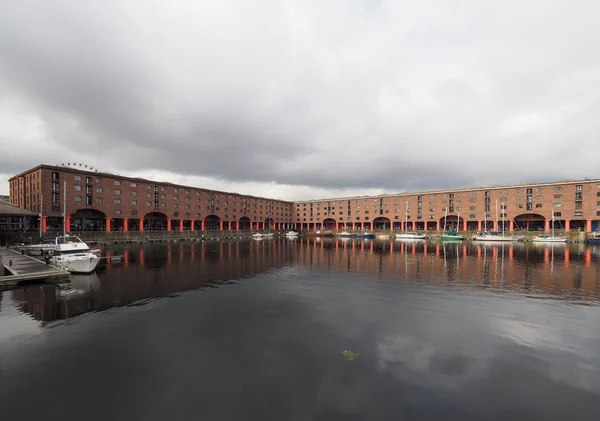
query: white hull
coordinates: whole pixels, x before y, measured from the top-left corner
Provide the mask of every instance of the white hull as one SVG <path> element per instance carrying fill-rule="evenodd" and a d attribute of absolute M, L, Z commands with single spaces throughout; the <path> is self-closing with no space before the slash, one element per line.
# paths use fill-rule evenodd
<path fill-rule="evenodd" d="M 379 235 L 375 238 L 380 239 L 390 239 L 390 236 L 386 234 L 381 234 L 383 235 Z"/>
<path fill-rule="evenodd" d="M 397 239 L 408 239 L 417 240 L 426 239 L 426 236 L 422 234 L 416 233 L 400 233 L 395 235 L 396 240 Z"/>
<path fill-rule="evenodd" d="M 286 237 L 295 237 L 299 235 L 299 233 L 298 232 L 290 231 L 290 232 L 285 233 Z"/>
<path fill-rule="evenodd" d="M 567 242 L 567 238 L 561 237 L 535 237 L 532 241 L 532 242 L 545 243 L 565 243 Z"/>
<path fill-rule="evenodd" d="M 474 235 L 473 240 L 477 241 L 496 242 L 506 242 L 517 241 L 517 239 L 513 237 L 499 236 L 475 236 Z"/>
<path fill-rule="evenodd" d="M 88 256 L 70 256 L 66 258 L 59 256 L 53 259 L 53 265 L 61 269 L 66 270 L 72 273 L 90 273 L 94 272 L 99 263 L 101 259 L 90 252 Z"/>

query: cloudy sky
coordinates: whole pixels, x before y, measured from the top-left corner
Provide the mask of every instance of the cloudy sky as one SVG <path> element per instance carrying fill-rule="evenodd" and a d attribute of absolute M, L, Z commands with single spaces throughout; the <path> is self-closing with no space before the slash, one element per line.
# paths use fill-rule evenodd
<path fill-rule="evenodd" d="M 7 177 L 40 163 L 83 162 L 101 170 L 286 199 L 302 199 L 345 195 L 574 178 L 599 177 L 600 140 L 600 3 L 589 0 L 470 1 L 422 0 L 418 2 L 398 0 L 233 0 L 209 1 L 107 0 L 96 2 L 76 0 L 2 0 L 0 6 L 0 194 L 8 192 Z"/>

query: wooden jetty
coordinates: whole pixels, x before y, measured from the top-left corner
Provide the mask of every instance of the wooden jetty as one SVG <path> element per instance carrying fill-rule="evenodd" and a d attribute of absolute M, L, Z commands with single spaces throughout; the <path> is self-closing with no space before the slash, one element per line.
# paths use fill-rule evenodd
<path fill-rule="evenodd" d="M 0 289 L 17 286 L 22 283 L 38 280 L 59 280 L 63 277 L 66 281 L 69 277 L 69 272 L 55 267 L 33 257 L 21 253 L 11 249 L 0 249 L 0 254 L 2 255 L 3 271 L 8 274 L 0 277 Z"/>

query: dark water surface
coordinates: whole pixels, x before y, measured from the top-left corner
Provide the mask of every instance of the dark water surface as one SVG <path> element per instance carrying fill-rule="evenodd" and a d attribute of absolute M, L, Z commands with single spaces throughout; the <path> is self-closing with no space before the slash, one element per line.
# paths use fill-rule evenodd
<path fill-rule="evenodd" d="M 0 420 L 43 420 L 457 420 L 600 420 L 600 282 L 599 249 L 576 245 L 488 245 L 464 243 L 274 240 L 257 242 L 135 246 L 109 249 L 112 255 L 126 255 L 122 263 L 109 263 L 97 275 L 73 277 L 71 285 L 35 286 L 0 293 Z"/>

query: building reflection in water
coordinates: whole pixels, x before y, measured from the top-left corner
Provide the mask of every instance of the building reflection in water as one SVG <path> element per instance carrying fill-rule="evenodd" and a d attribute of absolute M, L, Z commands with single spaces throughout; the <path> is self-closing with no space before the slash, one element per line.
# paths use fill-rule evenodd
<path fill-rule="evenodd" d="M 516 290 L 527 293 L 543 294 L 571 299 L 597 300 L 600 290 L 600 272 L 598 264 L 598 248 L 587 247 L 583 244 L 478 243 L 468 242 L 382 241 L 347 239 L 342 240 L 312 238 L 306 239 L 207 243 L 199 245 L 189 244 L 152 244 L 138 247 L 116 248 L 107 252 L 108 261 L 97 274 L 72 276 L 70 284 L 35 286 L 11 291 L 23 311 L 42 321 L 70 318 L 91 311 L 100 311 L 119 306 L 141 305 L 159 297 L 171 296 L 184 291 L 215 286 L 291 265 L 317 270 L 342 272 L 385 280 L 504 290 Z M 118 255 L 123 257 L 118 261 L 113 257 Z"/>

